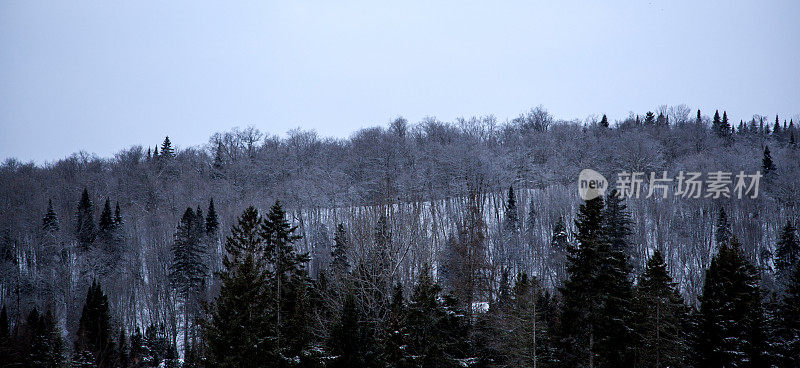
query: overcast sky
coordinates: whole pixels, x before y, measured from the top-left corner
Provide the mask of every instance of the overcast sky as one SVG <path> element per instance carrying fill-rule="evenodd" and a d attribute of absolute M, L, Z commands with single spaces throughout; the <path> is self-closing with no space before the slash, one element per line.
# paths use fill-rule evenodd
<path fill-rule="evenodd" d="M 168 135 L 179 148 L 204 144 L 213 132 L 252 125 L 270 134 L 283 134 L 291 128 L 316 129 L 321 136 L 345 137 L 362 127 L 384 124 L 400 114 L 414 123 L 429 115 L 449 122 L 459 116 L 494 114 L 501 122 L 541 103 L 557 118 L 571 119 L 606 113 L 612 121 L 633 112 L 642 113 L 663 104 L 686 104 L 710 114 L 717 108 L 727 110 L 731 120 L 749 119 L 753 114 L 795 116 L 800 112 L 800 1 L 713 2 L 683 1 L 499 1 L 495 2 L 439 1 L 286 1 L 245 3 L 184 1 L 58 1 L 4 0 L 0 2 L 0 159 L 16 157 L 23 161 L 50 162 L 81 150 L 107 157 L 133 144 L 154 145 Z"/>

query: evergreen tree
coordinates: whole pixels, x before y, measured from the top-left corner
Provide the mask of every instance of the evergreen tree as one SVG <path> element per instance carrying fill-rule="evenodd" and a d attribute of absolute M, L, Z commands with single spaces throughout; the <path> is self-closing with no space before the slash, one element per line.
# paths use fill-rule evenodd
<path fill-rule="evenodd" d="M 346 297 L 339 321 L 332 329 L 328 344 L 331 351 L 336 357 L 330 366 L 336 368 L 362 367 L 365 363 L 363 358 L 362 345 L 360 340 L 361 334 L 359 323 L 359 315 L 354 295 L 351 292 Z"/>
<path fill-rule="evenodd" d="M 760 340 L 763 319 L 759 289 L 756 270 L 746 259 L 742 253 L 738 241 L 734 236 L 727 241 L 721 244 L 718 254 L 714 256 L 707 272 L 700 301 L 700 310 L 698 332 L 693 349 L 695 365 L 709 368 L 746 366 L 758 367 L 765 366 L 765 358 L 763 354 L 767 349 Z"/>
<path fill-rule="evenodd" d="M 800 258 L 800 243 L 798 240 L 796 233 L 796 228 L 792 225 L 790 220 L 787 219 L 787 221 L 782 230 L 776 246 L 776 256 L 775 260 L 776 272 L 779 280 L 785 279 L 785 276 L 788 276 L 794 268 Z"/>
<path fill-rule="evenodd" d="M 635 328 L 638 339 L 636 349 L 637 367 L 680 367 L 686 365 L 688 353 L 688 336 L 686 332 L 688 316 L 688 309 L 684 303 L 678 291 L 677 286 L 668 272 L 664 258 L 660 251 L 656 250 L 653 255 L 648 261 L 643 275 L 636 289 L 635 304 Z"/>
<path fill-rule="evenodd" d="M 423 368 L 434 367 L 458 367 L 457 355 L 453 348 L 457 343 L 451 334 L 453 330 L 452 322 L 447 319 L 447 309 L 440 297 L 441 287 L 431 278 L 429 266 L 425 265 L 421 271 L 407 309 L 407 315 L 406 326 L 408 330 L 409 347 L 409 358 L 413 360 L 415 366 Z"/>
<path fill-rule="evenodd" d="M 103 292 L 100 285 L 97 281 L 93 281 L 89 289 L 86 301 L 81 314 L 74 351 L 78 358 L 92 357 L 92 362 L 99 367 L 112 367 L 114 360 L 114 347 L 111 339 L 109 326 L 110 322 L 110 315 L 107 297 Z"/>
<path fill-rule="evenodd" d="M 524 272 L 516 277 L 513 293 L 513 298 L 507 315 L 504 320 L 503 339 L 505 346 L 503 354 L 505 358 L 505 365 L 509 367 L 526 367 L 541 366 L 548 361 L 547 357 L 548 353 L 547 345 L 546 326 L 542 320 L 542 311 L 539 304 L 541 300 L 541 292 L 535 279 L 529 278 Z"/>
<path fill-rule="evenodd" d="M 503 243 L 505 255 L 503 260 L 505 265 L 518 269 L 522 268 L 523 253 L 521 247 L 519 214 L 516 204 L 516 200 L 513 187 L 509 187 L 502 226 L 503 236 Z"/>
<path fill-rule="evenodd" d="M 772 160 L 770 151 L 768 146 L 765 146 L 763 154 L 762 164 L 762 168 L 765 177 L 771 174 L 776 170 L 776 166 Z"/>
<path fill-rule="evenodd" d="M 11 365 L 17 363 L 17 358 L 14 354 L 14 347 L 12 343 L 12 338 L 6 306 L 4 304 L 0 313 L 0 362 L 7 362 L 4 364 Z"/>
<path fill-rule="evenodd" d="M 778 325 L 776 333 L 778 342 L 777 346 L 779 367 L 796 368 L 800 367 L 800 262 L 795 262 L 786 283 L 786 290 L 780 301 L 778 309 Z"/>
<path fill-rule="evenodd" d="M 215 236 L 219 228 L 219 222 L 218 215 L 215 208 L 214 204 L 213 197 L 212 197 L 209 202 L 208 210 L 206 215 L 205 226 L 205 231 L 208 236 Z"/>
<path fill-rule="evenodd" d="M 655 115 L 653 112 L 649 111 L 645 114 L 644 123 L 644 125 L 649 126 L 654 125 L 655 123 Z"/>
<path fill-rule="evenodd" d="M 346 231 L 343 222 L 337 225 L 334 235 L 334 243 L 331 252 L 331 258 L 332 260 L 331 267 L 334 273 L 340 277 L 349 272 L 350 266 L 348 258 L 349 245 L 347 239 Z"/>
<path fill-rule="evenodd" d="M 773 136 L 777 141 L 782 142 L 784 139 L 784 135 L 781 126 L 779 122 L 778 115 L 776 115 L 776 118 L 774 126 L 772 132 Z"/>
<path fill-rule="evenodd" d="M 128 346 L 126 334 L 124 329 L 121 329 L 118 341 L 118 347 L 117 351 L 118 355 L 117 357 L 116 366 L 120 368 L 129 368 L 130 364 L 129 346 Z"/>
<path fill-rule="evenodd" d="M 171 249 L 173 257 L 170 267 L 170 279 L 183 303 L 184 331 L 184 347 L 188 349 L 189 334 L 193 335 L 195 320 L 197 316 L 201 295 L 205 288 L 205 284 L 208 274 L 208 266 L 205 261 L 207 252 L 203 239 L 205 233 L 202 214 L 198 216 L 189 206 L 184 213 L 174 235 L 174 241 Z"/>
<path fill-rule="evenodd" d="M 160 157 L 165 159 L 169 159 L 173 157 L 174 157 L 175 153 L 170 140 L 168 136 L 166 136 L 161 146 L 161 152 Z"/>
<path fill-rule="evenodd" d="M 631 226 L 633 222 L 622 197 L 619 196 L 616 189 L 612 189 L 608 194 L 606 198 L 606 205 L 603 216 L 605 230 L 612 250 L 624 252 L 628 252 L 629 244 L 629 237 L 632 233 Z"/>
<path fill-rule="evenodd" d="M 280 359 L 272 321 L 274 314 L 271 291 L 268 287 L 268 274 L 264 268 L 264 260 L 261 252 L 265 244 L 260 228 L 262 220 L 255 208 L 251 206 L 245 210 L 231 230 L 231 235 L 226 239 L 225 248 L 227 253 L 223 261 L 224 269 L 219 275 L 220 281 L 219 294 L 208 310 L 209 319 L 204 324 L 204 335 L 207 346 L 208 364 L 215 367 L 244 367 L 279 366 Z"/>
<path fill-rule="evenodd" d="M 95 239 L 95 234 L 94 211 L 92 203 L 89 197 L 88 190 L 84 188 L 79 204 L 77 212 L 76 235 L 80 245 L 84 250 L 88 249 Z"/>
<path fill-rule="evenodd" d="M 100 238 L 104 241 L 109 243 L 112 239 L 113 233 L 115 229 L 115 223 L 110 203 L 110 199 L 106 198 L 105 204 L 98 223 Z"/>
<path fill-rule="evenodd" d="M 114 222 L 114 229 L 119 230 L 123 224 L 123 220 L 121 215 L 120 206 L 118 201 L 117 200 L 115 205 Z"/>
<path fill-rule="evenodd" d="M 632 364 L 629 348 L 633 345 L 630 324 L 631 283 L 629 279 L 630 268 L 623 253 L 611 248 L 608 229 L 605 225 L 602 196 L 588 201 L 580 206 L 576 222 L 578 247 L 570 246 L 568 258 L 568 279 L 560 290 L 564 301 L 564 305 L 556 343 L 560 360 L 564 366 L 577 366 L 584 365 L 602 367 L 618 367 Z"/>
<path fill-rule="evenodd" d="M 699 124 L 697 125 L 702 124 L 701 112 L 699 108 L 697 111 L 696 118 L 696 123 Z"/>
<path fill-rule="evenodd" d="M 668 121 L 668 117 L 667 117 L 662 113 L 664 112 L 659 112 L 659 113 L 656 120 L 656 125 L 658 126 L 665 127 L 669 125 Z"/>
<path fill-rule="evenodd" d="M 274 303 L 277 314 L 275 320 L 277 332 L 276 340 L 282 356 L 288 359 L 304 359 L 308 354 L 307 348 L 310 341 L 311 303 L 313 290 L 311 280 L 304 265 L 310 260 L 308 254 L 295 252 L 293 243 L 301 239 L 301 235 L 296 234 L 297 227 L 289 224 L 280 202 L 276 201 L 262 223 L 261 230 L 262 236 L 265 240 L 265 254 L 269 269 L 273 270 L 273 276 L 269 281 L 270 287 L 276 291 Z"/>
<path fill-rule="evenodd" d="M 403 291 L 401 283 L 397 283 L 393 290 L 393 295 L 386 323 L 384 346 L 383 348 L 385 356 L 382 360 L 386 362 L 387 366 L 393 368 L 407 368 L 413 367 L 407 353 L 407 333 L 405 324 L 406 310 L 405 300 L 403 296 Z"/>
<path fill-rule="evenodd" d="M 608 128 L 609 127 L 609 123 L 606 115 L 604 114 L 599 124 L 600 124 L 600 126 L 604 128 Z"/>
<path fill-rule="evenodd" d="M 47 232 L 52 233 L 58 232 L 60 228 L 57 216 L 55 212 L 52 204 L 52 200 L 48 200 L 48 208 L 46 213 L 42 220 L 42 229 Z"/>

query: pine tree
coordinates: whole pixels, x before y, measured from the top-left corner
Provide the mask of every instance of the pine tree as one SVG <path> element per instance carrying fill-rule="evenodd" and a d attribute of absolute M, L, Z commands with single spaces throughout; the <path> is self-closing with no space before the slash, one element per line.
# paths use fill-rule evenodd
<path fill-rule="evenodd" d="M 89 289 L 84 307 L 80 318 L 74 350 L 78 357 L 84 357 L 91 356 L 93 363 L 100 367 L 111 367 L 114 359 L 113 351 L 114 351 L 113 343 L 111 339 L 109 326 L 110 322 L 110 315 L 107 297 L 103 292 L 100 285 L 97 281 L 93 281 Z"/>
<path fill-rule="evenodd" d="M 637 362 L 636 367 L 676 367 L 685 366 L 688 353 L 688 336 L 686 332 L 686 321 L 688 317 L 688 309 L 678 291 L 677 286 L 668 272 L 664 258 L 660 251 L 656 250 L 653 255 L 648 261 L 642 278 L 636 288 L 635 305 L 635 328 L 638 338 L 636 350 Z"/>
<path fill-rule="evenodd" d="M 758 337 L 761 333 L 763 315 L 759 316 L 762 310 L 756 270 L 746 259 L 742 253 L 738 241 L 734 236 L 720 245 L 718 254 L 714 256 L 707 272 L 700 301 L 700 311 L 698 333 L 692 350 L 696 366 L 713 367 L 763 366 L 764 361 L 763 353 L 766 349 Z"/>
<path fill-rule="evenodd" d="M 79 204 L 77 213 L 76 234 L 78 240 L 83 250 L 88 249 L 95 239 L 95 233 L 94 212 L 92 203 L 89 197 L 88 190 L 84 188 Z"/>
<path fill-rule="evenodd" d="M 696 118 L 696 122 L 698 125 L 702 124 L 701 112 L 699 108 L 697 111 Z"/>
<path fill-rule="evenodd" d="M 208 236 L 215 236 L 219 228 L 219 222 L 218 215 L 215 208 L 214 204 L 213 197 L 209 200 L 209 204 L 206 216 L 205 225 L 205 231 Z"/>
<path fill-rule="evenodd" d="M 170 140 L 168 136 L 166 136 L 161 146 L 161 152 L 160 157 L 165 159 L 169 159 L 173 157 L 174 157 L 175 153 Z"/>
<path fill-rule="evenodd" d="M 245 210 L 231 229 L 231 235 L 226 239 L 225 247 L 227 254 L 223 260 L 224 270 L 219 274 L 220 280 L 219 294 L 208 310 L 209 319 L 204 324 L 204 339 L 207 345 L 208 365 L 218 367 L 239 367 L 278 366 L 280 359 L 274 332 L 275 327 L 273 323 L 274 309 L 270 290 L 268 286 L 268 274 L 264 268 L 264 260 L 261 252 L 266 242 L 260 230 L 262 220 L 255 208 L 251 206 Z"/>
<path fill-rule="evenodd" d="M 53 233 L 58 232 L 60 228 L 57 216 L 55 212 L 52 204 L 52 200 L 48 200 L 48 208 L 46 213 L 42 220 L 42 229 L 46 232 Z"/>
<path fill-rule="evenodd" d="M 608 128 L 609 127 L 609 123 L 606 115 L 604 114 L 599 124 L 600 124 L 600 126 L 604 128 Z"/>
<path fill-rule="evenodd" d="M 771 154 L 768 146 L 765 146 L 763 153 L 762 166 L 762 171 L 764 172 L 764 176 L 766 177 L 773 173 L 777 169 L 771 157 Z"/>

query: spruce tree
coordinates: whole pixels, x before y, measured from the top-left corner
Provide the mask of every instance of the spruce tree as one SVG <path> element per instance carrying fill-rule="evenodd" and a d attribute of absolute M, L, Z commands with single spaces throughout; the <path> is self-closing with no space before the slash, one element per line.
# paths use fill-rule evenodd
<path fill-rule="evenodd" d="M 239 367 L 278 366 L 281 360 L 275 339 L 273 317 L 275 313 L 272 293 L 268 286 L 268 274 L 264 267 L 264 259 L 262 252 L 265 242 L 260 230 L 262 220 L 255 208 L 251 206 L 245 210 L 231 229 L 231 235 L 226 239 L 225 248 L 227 253 L 223 261 L 224 269 L 219 275 L 220 281 L 220 289 L 217 297 L 207 310 L 209 318 L 204 324 L 204 339 L 207 345 L 208 361 L 209 366 L 234 368 Z"/>
<path fill-rule="evenodd" d="M 502 330 L 506 332 L 501 336 L 505 346 L 503 354 L 505 358 L 505 365 L 513 367 L 526 367 L 541 366 L 547 361 L 546 334 L 546 327 L 543 321 L 539 303 L 541 299 L 541 292 L 534 278 L 530 278 L 524 273 L 519 273 L 516 278 L 516 282 L 513 289 L 513 298 Z"/>
<path fill-rule="evenodd" d="M 334 243 L 331 252 L 331 260 L 332 258 L 331 268 L 335 275 L 342 276 L 348 272 L 350 267 L 348 256 L 349 246 L 346 232 L 343 222 L 337 225 L 334 235 Z"/>
<path fill-rule="evenodd" d="M 160 157 L 164 159 L 169 159 L 173 157 L 174 157 L 175 153 L 170 140 L 168 136 L 166 136 L 161 146 L 161 152 Z"/>
<path fill-rule="evenodd" d="M 655 123 L 655 115 L 653 112 L 649 111 L 645 114 L 644 123 L 644 125 L 649 126 L 654 125 Z"/>
<path fill-rule="evenodd" d="M 114 229 L 119 230 L 123 224 L 123 220 L 121 214 L 120 208 L 119 201 L 116 201 L 115 207 L 114 218 Z"/>
<path fill-rule="evenodd" d="M 688 309 L 678 291 L 677 286 L 668 272 L 664 258 L 660 251 L 656 250 L 648 261 L 643 275 L 636 288 L 635 295 L 635 331 L 638 336 L 636 350 L 637 367 L 680 367 L 686 365 L 688 354 L 688 334 L 686 330 L 688 315 Z"/>
<path fill-rule="evenodd" d="M 406 305 L 401 284 L 397 283 L 394 287 L 385 329 L 383 345 L 384 356 L 382 360 L 391 368 L 409 368 L 413 366 L 408 356 L 407 350 L 407 340 L 408 336 L 406 328 Z"/>
<path fill-rule="evenodd" d="M 619 195 L 616 189 L 612 189 L 608 194 L 606 198 L 606 205 L 603 216 L 605 230 L 612 250 L 620 251 L 627 254 L 629 250 L 629 238 L 632 233 L 631 227 L 632 223 L 630 214 L 627 210 L 627 206 Z"/>
<path fill-rule="evenodd" d="M 568 244 L 568 261 L 567 268 L 568 278 L 560 289 L 563 301 L 563 305 L 556 343 L 558 352 L 558 359 L 565 367 L 576 366 L 595 366 L 597 333 L 595 329 L 600 299 L 596 280 L 600 270 L 599 259 L 600 248 L 606 239 L 602 224 L 603 200 L 601 196 L 580 204 L 575 224 L 578 230 L 576 234 L 577 245 Z"/>
<path fill-rule="evenodd" d="M 630 268 L 624 253 L 611 247 L 608 227 L 605 225 L 603 199 L 599 197 L 585 202 L 580 206 L 576 222 L 578 247 L 569 246 L 568 279 L 560 290 L 564 301 L 564 306 L 556 343 L 560 355 L 559 360 L 568 366 L 583 365 L 602 367 L 616 367 L 632 365 L 632 356 L 630 348 L 634 343 L 630 325 L 632 289 L 630 278 Z"/>
<path fill-rule="evenodd" d="M 513 187 L 509 187 L 508 195 L 505 205 L 505 209 L 503 221 L 503 244 L 505 253 L 503 261 L 507 267 L 512 267 L 516 270 L 522 268 L 522 263 L 523 253 L 521 247 L 519 214 L 517 208 L 515 195 Z"/>
<path fill-rule="evenodd" d="M 297 227 L 290 225 L 280 202 L 276 201 L 262 223 L 261 230 L 262 236 L 265 240 L 265 254 L 269 269 L 273 271 L 272 276 L 268 281 L 271 289 L 275 291 L 275 304 L 276 316 L 275 323 L 277 336 L 276 340 L 282 356 L 288 359 L 301 359 L 309 353 L 307 349 L 310 339 L 311 300 L 313 292 L 312 283 L 305 266 L 309 259 L 308 253 L 296 253 L 293 243 L 301 239 L 301 235 L 296 233 Z"/>
<path fill-rule="evenodd" d="M 760 295 L 756 270 L 743 255 L 738 241 L 734 236 L 722 243 L 707 272 L 700 301 L 700 311 L 697 335 L 693 345 L 693 357 L 696 365 L 711 368 L 717 367 L 764 366 L 765 362 L 763 352 L 767 350 L 760 338 L 763 319 Z"/>
<path fill-rule="evenodd" d="M 99 233 L 101 239 L 106 242 L 110 242 L 112 239 L 113 233 L 115 229 L 115 223 L 110 203 L 110 199 L 107 197 L 98 223 Z"/>
<path fill-rule="evenodd" d="M 600 126 L 604 128 L 608 128 L 609 127 L 609 123 L 606 115 L 604 114 L 599 124 L 600 124 Z"/>
<path fill-rule="evenodd" d="M 128 368 L 130 365 L 130 361 L 129 346 L 127 342 L 127 337 L 124 328 L 120 330 L 118 342 L 117 357 L 116 366 L 120 368 Z"/>
<path fill-rule="evenodd" d="M 74 351 L 78 358 L 82 358 L 91 357 L 93 363 L 100 367 L 111 367 L 114 361 L 114 347 L 110 335 L 110 315 L 107 297 L 103 292 L 101 286 L 97 281 L 93 281 L 87 294 L 87 298 L 80 317 L 79 326 L 76 335 L 76 339 Z"/>
<path fill-rule="evenodd" d="M 184 347 L 188 349 L 189 345 L 189 336 L 193 334 L 195 322 L 202 293 L 205 289 L 205 285 L 208 274 L 208 266 L 206 260 L 208 253 L 203 238 L 205 233 L 202 215 L 198 216 L 189 206 L 184 213 L 174 235 L 174 241 L 171 249 L 173 257 L 170 267 L 170 280 L 183 304 L 184 330 Z"/>
<path fill-rule="evenodd" d="M 45 232 L 52 233 L 58 232 L 60 228 L 57 216 L 55 212 L 52 204 L 52 200 L 48 200 L 48 208 L 46 213 L 42 220 L 42 228 Z"/>
<path fill-rule="evenodd" d="M 776 245 L 776 255 L 775 260 L 776 272 L 779 283 L 789 275 L 800 258 L 800 243 L 797 238 L 796 229 L 788 218 L 787 221 L 781 231 L 780 236 Z"/>
<path fill-rule="evenodd" d="M 364 366 L 363 352 L 361 351 L 362 345 L 360 339 L 361 332 L 360 327 L 359 315 L 354 295 L 350 293 L 346 296 L 339 320 L 333 328 L 328 342 L 330 352 L 334 354 L 335 358 L 330 366 L 335 368 L 339 367 L 344 368 Z"/>
<path fill-rule="evenodd" d="M 425 265 L 420 272 L 419 278 L 415 285 L 407 310 L 406 326 L 408 331 L 408 340 L 409 358 L 413 360 L 415 366 L 424 368 L 433 367 L 457 367 L 457 357 L 452 349 L 456 342 L 453 338 L 451 325 L 447 318 L 447 310 L 440 297 L 441 287 L 434 280 L 430 274 L 430 267 Z"/>
<path fill-rule="evenodd" d="M 776 115 L 776 118 L 774 126 L 772 132 L 774 138 L 779 142 L 783 142 L 784 138 L 784 135 L 781 126 L 779 122 L 778 115 Z"/>
<path fill-rule="evenodd" d="M 213 197 L 210 199 L 205 222 L 205 231 L 208 236 L 215 236 L 219 228 L 219 222 L 218 215 L 215 208 L 214 204 Z"/>
<path fill-rule="evenodd" d="M 89 197 L 88 190 L 84 188 L 79 204 L 77 212 L 76 231 L 76 236 L 80 245 L 83 250 L 87 250 L 94 240 L 96 235 L 95 230 L 94 215 L 94 211 L 92 203 Z"/>
<path fill-rule="evenodd" d="M 777 359 L 780 367 L 788 367 L 795 368 L 800 367 L 800 262 L 795 262 L 787 279 L 785 292 L 782 296 L 779 303 L 777 320 L 778 324 L 776 331 L 778 344 L 777 349 L 778 355 Z"/>
<path fill-rule="evenodd" d="M 771 154 L 768 146 L 765 146 L 763 153 L 762 166 L 762 170 L 765 177 L 771 176 L 771 174 L 777 169 L 771 157 Z"/>

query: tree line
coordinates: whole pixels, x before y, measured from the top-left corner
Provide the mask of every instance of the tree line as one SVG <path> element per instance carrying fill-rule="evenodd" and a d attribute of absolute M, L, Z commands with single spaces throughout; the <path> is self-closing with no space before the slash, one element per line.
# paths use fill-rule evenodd
<path fill-rule="evenodd" d="M 266 362 L 289 365 L 354 365 L 465 366 L 639 366 L 712 365 L 713 360 L 731 366 L 760 362 L 784 367 L 795 329 L 789 322 L 792 273 L 796 252 L 797 155 L 793 121 L 766 124 L 766 117 L 756 117 L 734 129 L 725 112 L 692 118 L 679 106 L 611 122 L 605 117 L 582 122 L 553 120 L 541 107 L 502 125 L 489 116 L 446 123 L 429 119 L 413 126 L 398 118 L 386 128 L 367 128 L 344 140 L 319 139 L 311 132 L 291 131 L 286 138 L 269 137 L 251 128 L 214 135 L 206 148 L 175 149 L 168 137 L 154 149 L 131 148 L 108 160 L 79 155 L 40 167 L 8 160 L 0 168 L 0 301 L 6 306 L 7 346 L 16 346 L 31 334 L 62 337 L 47 340 L 49 356 L 87 365 L 217 365 L 209 334 L 216 299 L 224 295 L 224 273 L 234 274 L 246 256 L 233 257 L 228 242 L 251 203 L 256 211 L 253 240 L 273 252 L 254 251 L 251 274 L 259 277 L 270 290 L 243 290 L 264 306 L 252 341 L 263 341 Z M 599 231 L 590 229 L 573 187 L 578 170 L 590 166 L 610 177 L 619 170 L 761 170 L 765 175 L 759 199 L 629 200 L 626 207 L 614 196 L 602 199 Z M 271 206 L 276 198 L 284 199 L 281 209 L 292 233 L 288 248 L 277 247 Z M 101 343 L 80 336 L 107 324 Z M 31 353 L 15 348 L 2 350 L 24 360 Z M 712 298 L 708 279 L 716 282 L 724 291 Z M 704 359 L 698 351 L 729 352 Z M 711 325 L 723 332 L 698 334 Z M 651 270 L 661 257 L 664 271 Z M 666 336 L 681 336 L 657 345 Z M 87 305 L 94 317 L 83 317 Z"/>

